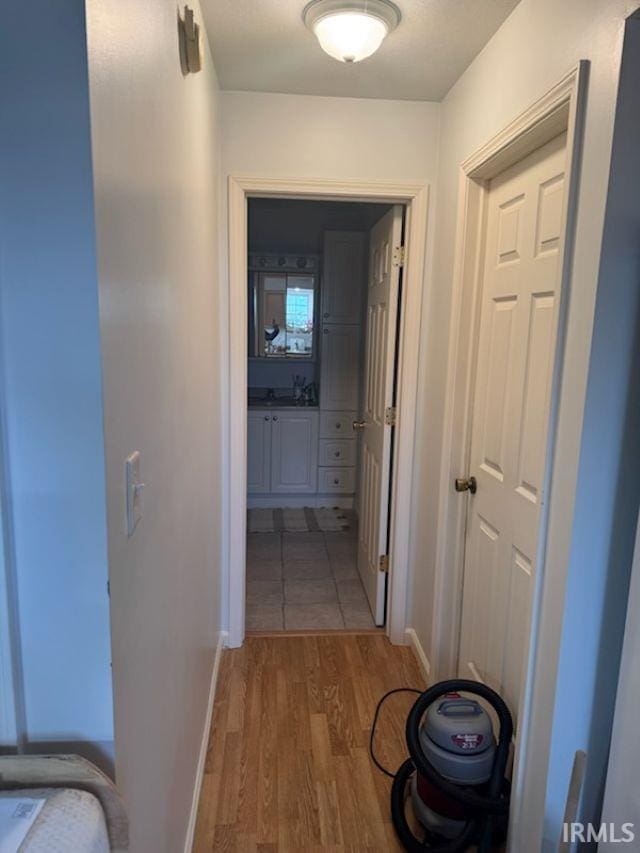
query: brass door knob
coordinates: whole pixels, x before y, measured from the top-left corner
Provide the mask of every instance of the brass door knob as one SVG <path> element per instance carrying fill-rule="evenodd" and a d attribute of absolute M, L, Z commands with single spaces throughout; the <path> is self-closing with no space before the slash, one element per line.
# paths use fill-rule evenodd
<path fill-rule="evenodd" d="M 362 420 L 354 420 L 352 424 L 353 429 L 356 430 L 361 430 L 365 429 L 366 425 L 366 421 Z"/>
<path fill-rule="evenodd" d="M 468 491 L 472 494 L 475 494 L 477 490 L 477 479 L 473 476 L 466 478 L 456 478 L 454 484 L 456 492 L 463 492 Z"/>

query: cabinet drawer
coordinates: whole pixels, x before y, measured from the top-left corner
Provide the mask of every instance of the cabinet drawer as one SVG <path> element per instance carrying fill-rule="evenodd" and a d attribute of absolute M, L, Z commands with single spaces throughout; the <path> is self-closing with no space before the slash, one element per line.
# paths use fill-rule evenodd
<path fill-rule="evenodd" d="M 319 465 L 324 466 L 354 466 L 356 462 L 356 458 L 357 442 L 353 439 L 349 440 L 345 439 L 321 439 L 319 445 Z"/>
<path fill-rule="evenodd" d="M 352 494 L 355 490 L 355 468 L 319 468 L 319 485 L 318 490 L 320 493 L 333 494 Z"/>
<path fill-rule="evenodd" d="M 321 412 L 320 417 L 320 438 L 337 438 L 341 437 L 348 438 L 355 438 L 356 434 L 352 427 L 353 421 L 357 419 L 357 414 L 354 410 L 353 412 Z"/>

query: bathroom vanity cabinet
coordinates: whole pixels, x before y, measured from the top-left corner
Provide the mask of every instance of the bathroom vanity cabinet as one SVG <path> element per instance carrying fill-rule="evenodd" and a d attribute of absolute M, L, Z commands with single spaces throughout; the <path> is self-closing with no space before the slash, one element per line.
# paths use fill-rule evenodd
<path fill-rule="evenodd" d="M 250 408 L 248 415 L 248 494 L 285 494 L 289 495 L 312 494 L 317 492 L 319 413 L 317 409 L 299 407 L 293 408 L 270 407 L 261 409 Z"/>

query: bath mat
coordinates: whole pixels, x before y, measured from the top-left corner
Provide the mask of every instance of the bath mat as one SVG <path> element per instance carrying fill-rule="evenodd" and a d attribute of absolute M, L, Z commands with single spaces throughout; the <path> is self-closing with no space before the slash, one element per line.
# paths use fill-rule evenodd
<path fill-rule="evenodd" d="M 338 508 L 256 508 L 248 510 L 248 533 L 280 532 L 339 531 L 349 530 L 351 526 L 349 516 L 347 512 Z"/>

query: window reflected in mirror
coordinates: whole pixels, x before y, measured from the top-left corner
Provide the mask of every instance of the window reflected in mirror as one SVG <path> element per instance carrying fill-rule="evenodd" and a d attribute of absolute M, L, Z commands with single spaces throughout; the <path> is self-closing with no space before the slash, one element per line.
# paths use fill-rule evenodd
<path fill-rule="evenodd" d="M 269 273 L 254 273 L 250 303 L 250 322 L 254 329 L 252 354 L 256 356 L 283 358 L 312 358 L 314 354 L 314 323 L 316 292 L 316 276 L 309 274 Z"/>
<path fill-rule="evenodd" d="M 311 356 L 313 352 L 314 296 L 314 278 L 310 276 L 298 276 L 288 275 L 287 280 L 286 303 L 286 353 L 298 356 Z"/>

